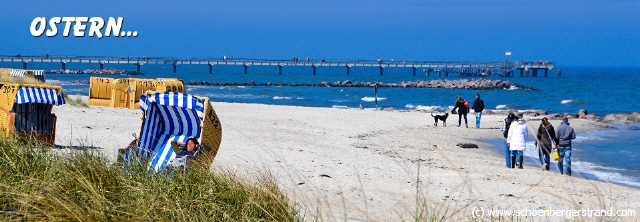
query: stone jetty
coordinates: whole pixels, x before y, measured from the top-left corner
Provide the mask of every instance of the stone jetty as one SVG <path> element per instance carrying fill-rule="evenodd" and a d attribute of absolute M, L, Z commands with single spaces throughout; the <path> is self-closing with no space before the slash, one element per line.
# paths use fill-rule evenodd
<path fill-rule="evenodd" d="M 227 82 L 223 83 L 200 81 L 192 81 L 186 82 L 187 85 L 206 86 L 272 86 L 305 87 L 374 87 L 376 84 L 378 87 L 399 88 L 431 88 L 454 89 L 485 90 L 512 89 L 517 89 L 534 90 L 536 89 L 516 84 L 507 81 L 479 79 L 472 79 L 448 80 L 413 81 L 405 81 L 398 83 L 370 82 L 358 82 L 360 81 L 351 82 L 350 80 L 331 82 L 324 81 L 319 83 L 294 83 L 296 82 L 286 83 L 282 82 L 278 83 L 266 82 L 268 83 L 242 82 Z M 85 84 L 89 84 L 89 82 L 85 80 L 83 81 L 73 81 L 76 83 Z"/>
<path fill-rule="evenodd" d="M 535 90 L 532 88 L 515 84 L 508 81 L 479 79 L 472 79 L 448 80 L 413 81 L 405 81 L 397 83 L 371 82 L 363 82 L 357 81 L 353 82 L 349 80 L 331 82 L 323 81 L 319 83 L 274 83 L 270 82 L 266 83 L 256 83 L 252 81 L 248 83 L 234 82 L 227 83 L 207 82 L 200 82 L 192 81 L 186 83 L 189 85 L 212 86 L 287 86 L 294 87 L 298 86 L 307 87 L 373 87 L 376 85 L 379 87 L 402 88 L 431 88 L 454 89 L 484 90 L 501 89 L 522 89 Z"/>
<path fill-rule="evenodd" d="M 99 69 L 95 69 L 91 68 L 92 69 L 78 70 L 65 70 L 61 69 L 57 70 L 50 70 L 45 73 L 50 74 L 83 74 L 102 75 L 141 75 L 139 74 L 138 74 L 134 71 L 130 71 L 112 68 Z"/>
<path fill-rule="evenodd" d="M 544 110 L 529 110 L 521 113 L 528 116 L 540 117 L 545 116 L 553 120 L 560 120 L 565 117 L 569 119 L 586 119 L 595 121 L 600 122 L 612 124 L 621 124 L 640 123 L 640 112 L 623 113 L 609 114 L 603 117 L 598 116 L 593 114 L 589 114 L 586 109 L 580 109 L 577 114 L 573 113 L 556 113 L 550 114 Z M 509 112 L 516 113 L 520 113 L 516 110 L 485 110 L 482 114 L 489 115 L 502 115 L 507 116 Z"/>

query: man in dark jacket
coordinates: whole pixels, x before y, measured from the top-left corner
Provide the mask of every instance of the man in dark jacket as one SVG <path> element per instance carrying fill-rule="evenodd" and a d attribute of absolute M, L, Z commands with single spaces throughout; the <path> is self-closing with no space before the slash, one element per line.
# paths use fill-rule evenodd
<path fill-rule="evenodd" d="M 473 104 L 472 109 L 474 110 L 476 119 L 476 128 L 480 128 L 480 122 L 482 114 L 482 112 L 484 109 L 485 108 L 484 101 L 481 99 L 479 94 L 476 94 L 476 99 Z"/>
<path fill-rule="evenodd" d="M 571 177 L 571 161 L 570 159 L 572 147 L 571 146 L 571 140 L 575 139 L 576 135 L 574 129 L 569 125 L 568 118 L 564 117 L 561 125 L 557 127 L 556 136 L 559 142 L 557 146 L 558 150 L 559 159 L 558 160 L 558 167 L 562 175 L 563 173 L 563 160 L 566 159 L 567 165 L 567 169 L 566 174 Z"/>

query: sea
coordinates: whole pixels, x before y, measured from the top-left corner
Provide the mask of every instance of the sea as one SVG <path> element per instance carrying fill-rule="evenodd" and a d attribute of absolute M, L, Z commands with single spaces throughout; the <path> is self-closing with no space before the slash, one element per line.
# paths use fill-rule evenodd
<path fill-rule="evenodd" d="M 489 110 L 508 110 L 515 109 L 520 111 L 545 110 L 549 113 L 577 113 L 581 109 L 601 117 L 611 114 L 640 111 L 640 90 L 636 87 L 640 81 L 640 68 L 598 67 L 561 67 L 561 78 L 557 74 L 557 68 L 550 71 L 546 79 L 541 71 L 538 77 L 519 77 L 519 72 L 514 72 L 515 77 L 503 77 L 493 76 L 484 78 L 508 81 L 527 87 L 523 88 L 516 87 L 494 90 L 435 89 L 427 88 L 379 88 L 377 98 L 373 88 L 257 86 L 187 86 L 187 93 L 209 97 L 213 102 L 248 103 L 355 109 L 362 107 L 366 109 L 387 108 L 408 111 L 425 110 L 431 112 L 445 112 L 453 107 L 456 95 L 472 102 L 478 92 Z M 176 74 L 172 73 L 172 65 L 156 65 L 144 64 L 141 69 L 143 76 L 101 76 L 115 78 L 137 77 L 142 78 L 180 78 L 186 82 L 249 83 L 312 83 L 346 81 L 397 83 L 409 81 L 444 79 L 476 79 L 481 77 L 462 77 L 457 74 L 449 74 L 449 78 L 432 73 L 428 77 L 422 69 L 414 76 L 411 68 L 385 68 L 382 77 L 377 67 L 352 67 L 348 76 L 344 67 L 318 67 L 317 74 L 313 76 L 311 67 L 283 67 L 282 76 L 278 74 L 278 66 L 249 66 L 248 73 L 244 74 L 243 66 L 213 66 L 213 74 L 208 74 L 208 65 L 178 65 Z M 611 128 L 579 133 L 573 144 L 572 166 L 575 176 L 604 181 L 640 188 L 640 124 L 622 124 Z M 62 86 L 66 94 L 87 96 L 90 85 L 75 83 L 79 80 L 89 80 L 90 75 L 78 74 L 49 74 L 45 78 Z M 525 153 L 529 166 L 535 166 L 539 161 L 532 141 Z M 30 63 L 28 69 L 60 70 L 60 64 Z M 66 68 L 71 70 L 98 69 L 97 64 L 69 64 Z M 105 68 L 135 70 L 136 66 L 129 64 L 106 64 Z M 502 153 L 503 140 L 491 141 L 498 153 Z M 0 63 L 0 67 L 22 68 L 22 63 Z M 558 169 L 552 164 L 552 170 Z"/>

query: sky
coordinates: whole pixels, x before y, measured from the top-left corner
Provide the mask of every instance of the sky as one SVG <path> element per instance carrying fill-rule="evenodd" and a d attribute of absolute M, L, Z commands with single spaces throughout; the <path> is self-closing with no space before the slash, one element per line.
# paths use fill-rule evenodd
<path fill-rule="evenodd" d="M 374 60 L 378 58 L 413 61 L 505 61 L 505 52 L 512 52 L 511 60 L 543 61 L 556 62 L 557 66 L 591 66 L 640 67 L 640 1 L 624 0 L 594 0 L 588 1 L 558 0 L 471 0 L 437 1 L 423 0 L 373 1 L 308 1 L 260 0 L 210 1 L 202 0 L 180 1 L 173 0 L 141 1 L 114 0 L 110 1 L 45 1 L 23 0 L 19 1 L 3 1 L 0 16 L 0 55 L 43 55 L 47 52 L 51 55 L 178 57 L 201 58 L 218 58 L 223 56 L 241 58 L 290 59 L 294 57 L 317 59 L 345 59 Z M 38 17 L 45 17 L 47 22 L 53 17 L 78 17 L 123 17 L 122 29 L 126 31 L 138 31 L 138 37 L 88 37 L 62 36 L 63 23 L 58 25 L 58 34 L 53 37 L 34 37 L 30 31 L 32 21 Z"/>

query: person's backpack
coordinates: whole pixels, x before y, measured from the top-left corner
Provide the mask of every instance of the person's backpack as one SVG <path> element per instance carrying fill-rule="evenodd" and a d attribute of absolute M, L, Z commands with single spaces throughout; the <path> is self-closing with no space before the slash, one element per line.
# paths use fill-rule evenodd
<path fill-rule="evenodd" d="M 504 118 L 506 119 L 504 120 L 506 124 L 505 129 L 503 132 L 504 139 L 505 138 L 509 137 L 508 136 L 508 133 L 510 126 L 512 122 L 512 120 L 508 118 Z"/>
<path fill-rule="evenodd" d="M 464 104 L 467 110 L 469 110 L 469 105 L 467 101 L 465 101 Z"/>

